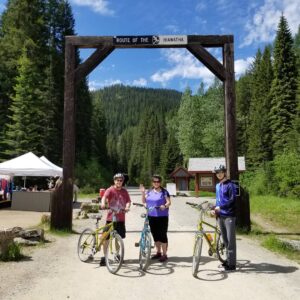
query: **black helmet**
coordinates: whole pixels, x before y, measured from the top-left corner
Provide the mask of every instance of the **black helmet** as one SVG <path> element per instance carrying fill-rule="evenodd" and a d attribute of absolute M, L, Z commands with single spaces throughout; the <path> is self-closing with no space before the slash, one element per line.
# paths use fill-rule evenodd
<path fill-rule="evenodd" d="M 118 178 L 121 178 L 124 182 L 124 175 L 121 173 L 116 173 L 113 177 L 114 180 Z"/>
<path fill-rule="evenodd" d="M 226 172 L 226 168 L 225 165 L 221 164 L 220 165 L 215 167 L 214 169 L 214 173 L 223 172 L 225 173 Z"/>

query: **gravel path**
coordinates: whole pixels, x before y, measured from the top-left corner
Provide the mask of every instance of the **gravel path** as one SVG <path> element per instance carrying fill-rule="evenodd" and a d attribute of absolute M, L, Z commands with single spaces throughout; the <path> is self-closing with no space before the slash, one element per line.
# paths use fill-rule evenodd
<path fill-rule="evenodd" d="M 125 241 L 125 262 L 117 275 L 110 274 L 105 267 L 99 267 L 99 256 L 93 262 L 85 263 L 80 262 L 76 253 L 78 235 L 74 234 L 64 237 L 46 235 L 50 242 L 38 248 L 30 249 L 25 260 L 18 262 L 0 263 L 0 299 L 7 300 L 14 299 L 46 299 L 115 299 L 131 300 L 140 299 L 199 299 L 214 299 L 226 297 L 230 299 L 298 299 L 300 292 L 299 284 L 300 280 L 299 264 L 290 261 L 274 254 L 262 248 L 253 241 L 239 236 L 237 241 L 238 251 L 238 271 L 231 273 L 223 273 L 216 259 L 207 255 L 207 248 L 203 249 L 203 259 L 199 269 L 198 278 L 191 277 L 191 258 L 193 235 L 197 220 L 197 213 L 185 204 L 185 200 L 196 202 L 200 199 L 192 198 L 177 197 L 172 199 L 173 204 L 170 210 L 169 259 L 166 264 L 155 262 L 151 264 L 147 273 L 140 271 L 138 267 L 138 248 L 134 248 L 134 243 L 138 240 L 143 221 L 139 216 L 143 209 L 133 206 L 127 217 L 127 237 Z M 76 232 L 87 226 L 94 227 L 93 220 L 74 220 L 73 226 Z M 132 201 L 140 201 L 140 194 L 131 192 Z"/>

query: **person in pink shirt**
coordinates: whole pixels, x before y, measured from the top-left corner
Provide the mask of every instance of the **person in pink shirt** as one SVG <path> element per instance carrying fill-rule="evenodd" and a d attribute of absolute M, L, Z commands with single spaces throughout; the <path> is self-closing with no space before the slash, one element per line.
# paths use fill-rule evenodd
<path fill-rule="evenodd" d="M 124 178 L 124 174 L 118 173 L 113 176 L 114 185 L 107 189 L 104 194 L 101 200 L 101 209 L 109 208 L 114 210 L 119 211 L 116 215 L 117 221 L 115 225 L 115 228 L 122 238 L 126 237 L 125 217 L 125 213 L 129 211 L 131 203 L 130 197 L 127 191 L 123 186 Z M 112 211 L 109 210 L 107 214 L 106 223 L 112 222 Z M 105 259 L 103 256 L 100 261 L 100 265 L 103 266 L 105 265 Z M 108 245 L 104 245 L 104 252 L 106 248 Z"/>

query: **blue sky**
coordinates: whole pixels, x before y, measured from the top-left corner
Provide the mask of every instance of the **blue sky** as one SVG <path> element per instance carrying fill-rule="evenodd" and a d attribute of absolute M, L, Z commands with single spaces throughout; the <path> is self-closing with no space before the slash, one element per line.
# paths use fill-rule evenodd
<path fill-rule="evenodd" d="M 233 34 L 235 41 L 235 71 L 237 79 L 251 63 L 258 48 L 262 48 L 267 44 L 273 42 L 281 12 L 287 19 L 293 35 L 297 32 L 300 21 L 300 0 L 294 0 L 204 0 L 149 0 L 145 1 L 131 0 L 70 0 L 75 20 L 77 34 L 90 36 L 141 35 L 222 35 Z M 117 49 L 104 60 L 89 76 L 89 86 L 91 90 L 118 83 L 128 85 L 159 88 L 169 88 L 182 91 L 188 86 L 195 92 L 202 81 L 207 88 L 213 81 L 214 75 L 208 70 L 192 55 L 186 49 Z M 221 61 L 221 49 L 210 49 L 211 53 Z M 81 50 L 81 58 L 85 58 L 92 52 L 89 50 Z M 0 11 L 4 9 L 5 0 L 0 0 Z"/>

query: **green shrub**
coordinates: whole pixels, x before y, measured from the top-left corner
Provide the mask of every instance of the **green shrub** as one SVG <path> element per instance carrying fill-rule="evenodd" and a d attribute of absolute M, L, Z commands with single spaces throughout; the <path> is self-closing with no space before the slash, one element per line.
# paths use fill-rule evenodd
<path fill-rule="evenodd" d="M 278 188 L 279 196 L 283 196 L 300 197 L 300 179 L 299 175 L 300 165 L 300 158 L 298 154 L 290 151 L 277 156 L 274 160 L 274 165 L 275 179 L 278 184 Z"/>
<path fill-rule="evenodd" d="M 1 260 L 6 261 L 16 261 L 20 260 L 23 256 L 21 253 L 21 246 L 18 244 L 14 242 L 13 242 L 9 244 L 6 252 L 1 254 Z"/>

